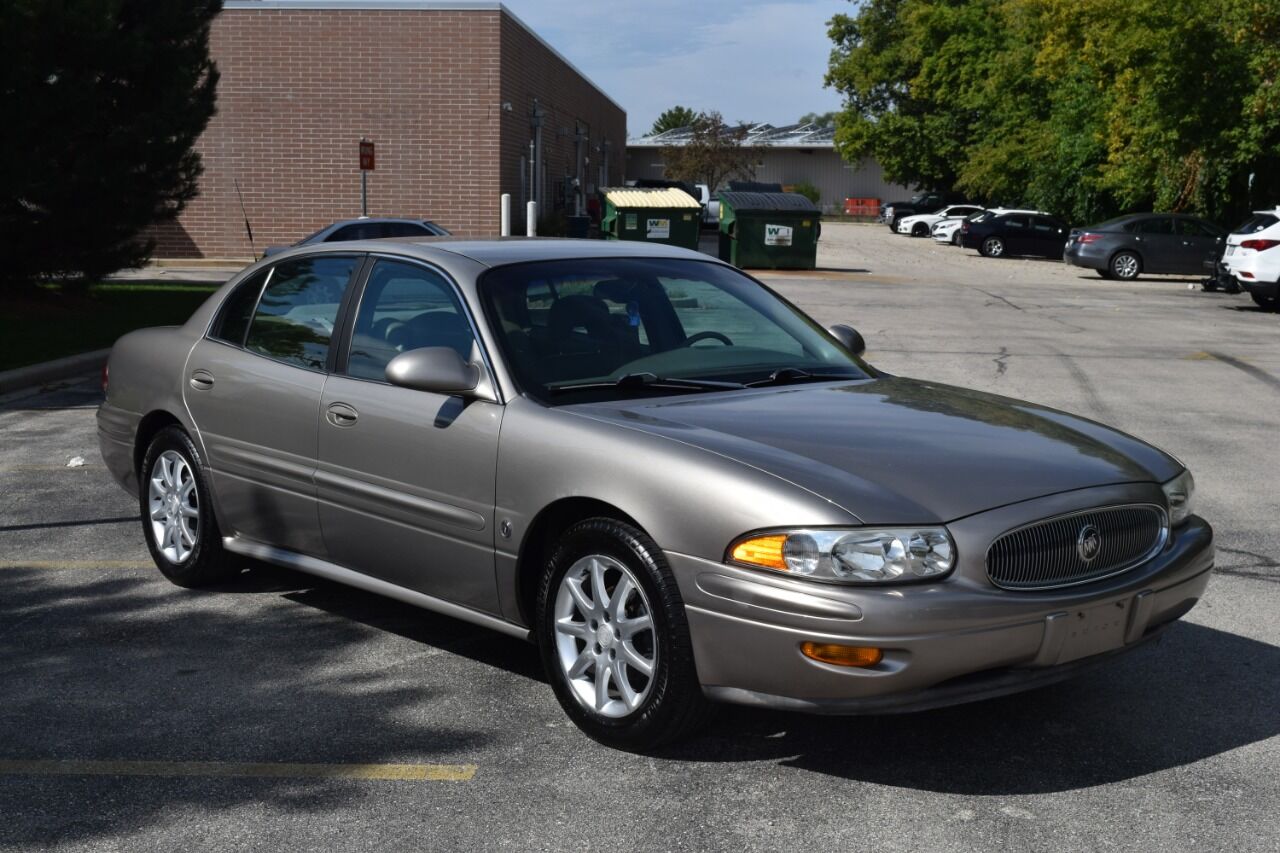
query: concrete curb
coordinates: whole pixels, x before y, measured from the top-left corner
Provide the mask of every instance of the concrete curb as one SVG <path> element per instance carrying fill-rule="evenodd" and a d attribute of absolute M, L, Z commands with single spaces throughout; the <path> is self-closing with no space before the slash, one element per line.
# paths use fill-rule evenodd
<path fill-rule="evenodd" d="M 106 361 L 110 352 L 109 348 L 80 354 L 0 372 L 0 394 L 42 385 L 46 383 L 76 376 L 99 370 Z"/>

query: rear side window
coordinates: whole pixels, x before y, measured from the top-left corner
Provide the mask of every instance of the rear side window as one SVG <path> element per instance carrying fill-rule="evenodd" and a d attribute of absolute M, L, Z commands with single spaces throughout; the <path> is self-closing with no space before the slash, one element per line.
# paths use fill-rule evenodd
<path fill-rule="evenodd" d="M 1024 229 L 1028 227 L 1028 221 L 1026 217 L 1022 216 L 1005 216 L 1002 220 L 1005 227 L 1013 229 Z"/>
<path fill-rule="evenodd" d="M 323 256 L 286 261 L 277 265 L 259 302 L 248 331 L 244 347 L 248 350 L 308 369 L 323 371 L 343 294 L 360 259 L 352 256 Z"/>
<path fill-rule="evenodd" d="M 423 226 L 418 224 L 405 222 L 406 223 L 383 223 L 380 227 L 380 233 L 376 236 L 388 238 L 412 236 L 430 236 L 430 232 Z"/>
<path fill-rule="evenodd" d="M 1032 217 L 1031 221 L 1033 229 L 1038 232 L 1049 233 L 1053 233 L 1061 229 L 1056 221 L 1045 217 Z"/>
<path fill-rule="evenodd" d="M 1157 217 L 1137 221 L 1128 229 L 1133 233 L 1149 235 L 1168 235 L 1173 233 L 1172 220 L 1166 217 Z"/>
<path fill-rule="evenodd" d="M 239 346 L 243 344 L 247 330 L 264 283 L 271 271 L 269 267 L 255 274 L 239 284 L 222 305 L 217 319 L 213 325 L 210 337 Z"/>
<path fill-rule="evenodd" d="M 342 227 L 326 238 L 324 242 L 331 242 L 350 241 L 375 238 L 379 235 L 372 232 L 373 226 L 366 223 L 358 223 Z"/>
<path fill-rule="evenodd" d="M 1179 219 L 1175 221 L 1178 233 L 1183 236 L 1196 237 L 1205 237 L 1216 238 L 1222 235 L 1219 229 L 1207 223 L 1193 219 Z"/>

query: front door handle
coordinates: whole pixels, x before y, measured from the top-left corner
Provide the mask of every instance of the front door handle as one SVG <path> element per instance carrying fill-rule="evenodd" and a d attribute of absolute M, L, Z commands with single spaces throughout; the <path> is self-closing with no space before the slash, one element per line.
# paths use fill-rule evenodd
<path fill-rule="evenodd" d="M 214 384 L 214 376 L 208 371 L 204 369 L 196 369 L 191 375 L 189 382 L 190 386 L 196 390 L 210 390 Z"/>
<path fill-rule="evenodd" d="M 338 427 L 349 427 L 355 425 L 358 419 L 358 412 L 352 407 L 344 403 L 336 402 L 328 406 L 326 412 L 326 420 L 331 424 Z"/>

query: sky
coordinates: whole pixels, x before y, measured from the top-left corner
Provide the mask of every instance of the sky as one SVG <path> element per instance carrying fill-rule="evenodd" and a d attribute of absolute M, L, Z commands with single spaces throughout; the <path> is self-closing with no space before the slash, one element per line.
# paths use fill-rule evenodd
<path fill-rule="evenodd" d="M 822 84 L 831 48 L 825 24 L 836 13 L 853 11 L 844 0 L 571 0 L 503 0 L 506 6 L 627 110 L 628 136 L 644 135 L 661 112 L 677 103 L 698 110 L 718 110 L 728 122 L 766 122 L 777 125 L 793 123 L 804 113 L 838 110 L 841 98 Z"/>

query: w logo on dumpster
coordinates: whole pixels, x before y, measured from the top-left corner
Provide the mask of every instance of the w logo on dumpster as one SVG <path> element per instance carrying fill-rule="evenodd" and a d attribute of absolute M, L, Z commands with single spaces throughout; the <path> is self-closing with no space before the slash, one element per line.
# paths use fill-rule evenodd
<path fill-rule="evenodd" d="M 765 229 L 765 245 L 774 246 L 792 246 L 793 231 L 792 227 L 779 225 L 766 224 Z"/>

